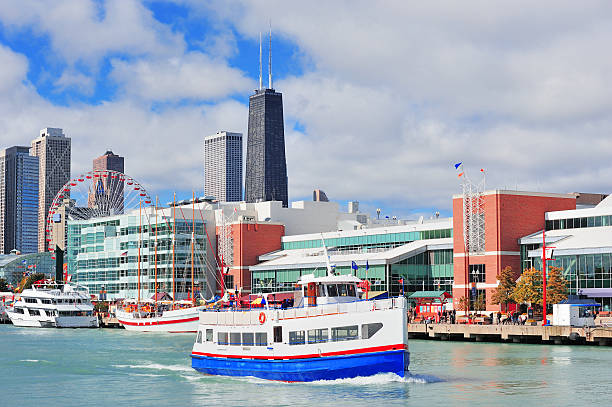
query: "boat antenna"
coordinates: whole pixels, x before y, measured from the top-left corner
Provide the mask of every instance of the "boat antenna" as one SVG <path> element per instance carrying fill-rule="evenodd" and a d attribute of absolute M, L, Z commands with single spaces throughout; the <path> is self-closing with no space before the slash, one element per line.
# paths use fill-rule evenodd
<path fill-rule="evenodd" d="M 269 38 L 269 89 L 273 89 L 272 72 L 272 55 L 271 36 L 271 21 L 270 19 Z"/>
<path fill-rule="evenodd" d="M 331 265 L 330 261 L 330 257 L 327 250 L 323 236 L 323 235 L 321 232 L 322 247 L 323 245 L 325 257 L 327 269 L 327 275 L 329 276 L 334 275 L 334 271 Z"/>

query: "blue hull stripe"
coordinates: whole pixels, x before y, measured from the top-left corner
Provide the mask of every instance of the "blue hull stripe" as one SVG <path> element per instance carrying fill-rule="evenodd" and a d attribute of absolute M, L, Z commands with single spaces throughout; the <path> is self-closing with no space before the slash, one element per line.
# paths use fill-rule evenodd
<path fill-rule="evenodd" d="M 240 376 L 252 376 L 264 379 L 293 382 L 302 381 L 330 380 L 372 375 L 391 372 L 403 377 L 408 368 L 409 362 L 409 352 L 404 350 L 394 350 L 392 351 L 376 352 L 342 356 L 330 356 L 304 359 L 278 360 L 244 359 L 215 357 L 192 355 L 192 367 L 200 372 L 213 375 Z"/>

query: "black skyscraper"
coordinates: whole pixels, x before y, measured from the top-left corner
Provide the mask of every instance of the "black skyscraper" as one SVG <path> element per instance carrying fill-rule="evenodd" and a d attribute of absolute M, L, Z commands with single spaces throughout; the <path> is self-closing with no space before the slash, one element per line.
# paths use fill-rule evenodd
<path fill-rule="evenodd" d="M 249 98 L 249 112 L 246 173 L 245 198 L 247 202 L 274 201 L 282 201 L 284 207 L 288 207 L 288 185 L 285 152 L 282 94 L 270 89 L 261 89 Z"/>

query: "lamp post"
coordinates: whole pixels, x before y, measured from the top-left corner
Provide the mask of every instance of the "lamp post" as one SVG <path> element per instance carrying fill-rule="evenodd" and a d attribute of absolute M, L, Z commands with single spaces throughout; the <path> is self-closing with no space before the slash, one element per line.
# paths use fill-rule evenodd
<path fill-rule="evenodd" d="M 379 208 L 377 208 L 376 210 L 377 216 L 378 221 L 380 218 L 381 209 Z"/>

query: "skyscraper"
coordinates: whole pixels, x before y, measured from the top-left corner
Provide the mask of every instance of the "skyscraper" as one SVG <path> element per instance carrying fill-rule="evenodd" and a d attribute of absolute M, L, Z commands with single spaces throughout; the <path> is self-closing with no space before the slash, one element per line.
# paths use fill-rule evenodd
<path fill-rule="evenodd" d="M 37 253 L 38 229 L 37 219 L 38 213 L 38 181 L 39 165 L 38 158 L 29 155 L 29 147 L 16 146 L 0 151 L 0 254 L 7 254 L 15 248 L 23 253 Z"/>
<path fill-rule="evenodd" d="M 285 151 L 283 112 L 282 94 L 275 91 L 272 85 L 271 58 L 271 35 L 270 37 L 269 70 L 269 83 L 267 89 L 262 89 L 261 70 L 261 39 L 260 43 L 260 86 L 249 99 L 249 111 L 245 195 L 245 200 L 249 202 L 270 201 L 283 201 L 283 206 L 288 207 L 288 184 Z"/>
<path fill-rule="evenodd" d="M 98 204 L 106 204 L 110 202 L 103 202 L 111 197 L 123 196 L 124 184 L 119 178 L 99 177 L 94 179 L 88 195 L 88 207 L 91 208 L 98 206 Z M 110 170 L 124 173 L 124 157 L 118 156 L 108 149 L 102 156 L 98 157 L 93 160 L 93 172 Z M 123 210 L 123 200 L 118 206 Z"/>
<path fill-rule="evenodd" d="M 38 196 L 39 200 L 38 209 L 38 250 L 41 252 L 46 250 L 46 218 L 50 207 L 58 191 L 70 180 L 71 160 L 71 139 L 65 136 L 62 129 L 58 128 L 45 128 L 40 131 L 40 136 L 31 142 L 31 147 L 30 154 L 39 158 L 39 171 Z"/>
<path fill-rule="evenodd" d="M 205 194 L 209 196 L 213 196 L 219 200 L 229 202 L 242 200 L 242 163 L 243 161 L 242 134 L 222 131 L 210 136 L 206 136 L 204 142 L 205 180 Z"/>

